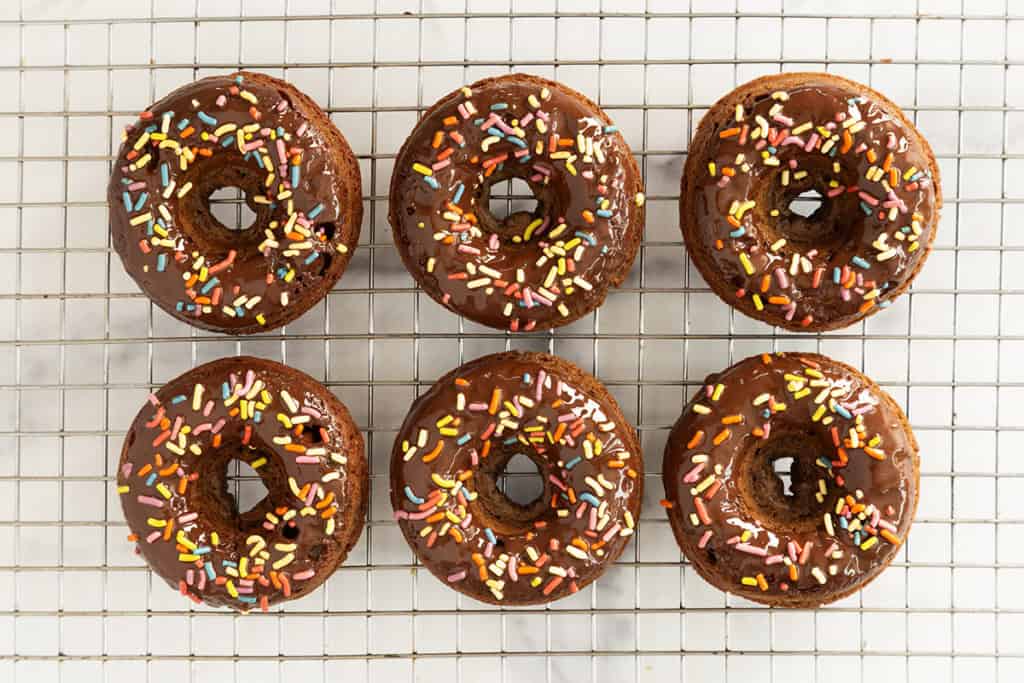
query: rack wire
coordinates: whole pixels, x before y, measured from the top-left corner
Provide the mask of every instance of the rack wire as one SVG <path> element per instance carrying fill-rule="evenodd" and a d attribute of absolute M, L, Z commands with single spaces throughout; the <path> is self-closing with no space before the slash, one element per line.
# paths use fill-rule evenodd
<path fill-rule="evenodd" d="M 840 680 L 1024 680 L 1024 421 L 1018 408 L 1024 398 L 1024 240 L 1012 221 L 1024 197 L 1024 16 L 1012 0 L 730 0 L 317 0 L 206 0 L 73 3 L 21 0 L 0 11 L 0 267 L 0 631 L 0 680 L 281 680 L 455 681 Z M 678 231 L 678 182 L 690 134 L 706 107 L 732 86 L 764 72 L 824 69 L 870 83 L 900 103 L 934 144 L 947 202 L 935 250 L 912 291 L 886 312 L 852 328 L 824 335 L 788 334 L 732 314 L 688 264 Z M 185 81 L 242 66 L 283 76 L 315 96 L 341 128 L 361 159 L 366 217 L 360 246 L 340 284 L 321 304 L 284 330 L 237 340 L 198 331 L 164 316 L 129 281 L 109 245 L 103 189 L 121 129 L 142 107 Z M 729 597 L 706 585 L 680 556 L 658 501 L 662 450 L 668 429 L 703 376 L 753 352 L 813 349 L 856 365 L 879 380 L 907 410 L 922 447 L 922 496 L 917 521 L 896 563 L 862 593 L 822 610 L 772 610 Z M 392 247 L 387 220 L 387 187 L 395 152 L 421 111 L 459 84 L 514 69 L 560 79 L 596 98 L 620 125 L 642 165 L 649 197 L 647 233 L 630 279 L 594 315 L 553 333 L 512 336 L 458 320 L 416 289 Z M 640 431 L 648 469 L 644 512 L 636 539 L 596 585 L 546 608 L 502 609 L 465 600 L 420 569 L 390 519 L 386 467 L 392 440 L 411 399 L 451 367 L 484 353 L 511 348 L 547 350 L 573 360 L 605 381 Z M 267 615 L 240 616 L 184 602 L 133 556 L 112 482 L 124 430 L 149 390 L 201 361 L 241 352 L 273 357 L 312 373 L 345 400 L 367 437 L 372 482 L 369 524 L 347 563 L 317 592 Z M 235 472 L 236 495 L 252 497 L 256 478 Z M 528 486 L 527 472 L 512 472 L 507 490 Z M 222 210 L 244 222 L 240 201 L 229 198 Z M 504 200 L 523 199 L 511 186 Z"/>

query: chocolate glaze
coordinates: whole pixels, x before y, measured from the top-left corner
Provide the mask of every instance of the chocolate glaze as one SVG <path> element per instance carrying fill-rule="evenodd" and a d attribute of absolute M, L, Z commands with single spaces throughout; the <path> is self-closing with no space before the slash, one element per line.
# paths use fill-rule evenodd
<path fill-rule="evenodd" d="M 864 586 L 892 561 L 910 528 L 918 497 L 917 444 L 902 412 L 885 392 L 857 371 L 824 356 L 801 353 L 751 357 L 707 378 L 706 384 L 688 404 L 672 430 L 666 448 L 663 475 L 671 526 L 683 551 L 703 577 L 720 588 L 758 602 L 782 606 L 814 606 L 836 600 Z M 794 457 L 792 498 L 784 498 L 782 484 L 770 472 L 772 458 Z M 845 496 L 866 507 L 864 520 L 841 522 L 835 502 Z M 861 419 L 865 431 L 856 444 L 850 441 L 850 429 Z M 870 526 L 874 533 L 862 530 L 856 539 L 852 531 L 859 525 Z M 729 436 L 715 446 L 714 441 L 728 428 Z M 829 533 L 824 515 L 829 514 L 833 533 Z M 705 510 L 699 510 L 695 500 L 700 499 Z M 792 579 L 790 563 L 799 575 Z"/>
<path fill-rule="evenodd" d="M 343 560 L 361 533 L 366 511 L 367 470 L 362 439 L 344 406 L 324 387 L 305 374 L 272 361 L 249 357 L 229 357 L 205 364 L 173 379 L 152 396 L 127 430 L 116 480 L 123 510 L 139 551 L 156 574 L 195 601 L 245 611 L 308 594 L 328 577 Z M 230 459 L 240 459 L 259 473 L 269 493 L 256 506 L 240 514 L 227 486 L 226 473 Z"/>
<path fill-rule="evenodd" d="M 359 238 L 361 211 L 359 168 L 344 138 L 312 100 L 286 82 L 260 74 L 241 72 L 230 75 L 209 77 L 181 87 L 149 107 L 127 130 L 108 187 L 112 241 L 129 274 L 152 300 L 171 315 L 202 328 L 236 334 L 267 330 L 295 319 L 321 298 L 340 277 Z M 209 197 L 217 188 L 240 186 L 256 218 L 251 228 L 242 231 L 228 230 L 210 212 Z M 196 159 L 181 168 L 185 148 Z"/>
<path fill-rule="evenodd" d="M 644 217 L 640 172 L 626 142 L 603 111 L 589 99 L 563 85 L 533 76 L 515 74 L 483 80 L 445 96 L 426 113 L 399 152 L 391 182 L 390 219 L 395 242 L 409 271 L 435 300 L 469 319 L 491 327 L 530 331 L 568 324 L 602 304 L 608 289 L 624 281 L 640 242 Z M 487 209 L 491 186 L 508 178 L 522 178 L 529 184 L 539 203 L 534 214 L 519 212 L 500 222 Z"/>
<path fill-rule="evenodd" d="M 619 556 L 629 540 L 639 515 L 642 495 L 643 466 L 636 435 L 602 385 L 571 363 L 547 354 L 510 352 L 486 356 L 464 365 L 442 378 L 413 404 L 396 439 L 391 463 L 391 497 L 400 529 L 422 563 L 443 582 L 476 599 L 496 604 L 537 604 L 567 596 L 588 584 Z M 495 484 L 509 458 L 520 452 L 532 459 L 544 481 L 544 492 L 535 502 L 521 506 L 500 493 Z M 439 490 L 451 494 L 440 500 Z M 453 482 L 461 482 L 460 489 L 451 488 Z"/>
<path fill-rule="evenodd" d="M 892 302 L 907 286 L 923 263 L 935 233 L 941 200 L 937 167 L 927 142 L 894 104 L 866 86 L 830 75 L 809 73 L 772 76 L 750 82 L 722 98 L 703 119 L 692 144 L 683 179 L 681 219 L 688 249 L 704 278 L 726 302 L 757 319 L 791 329 L 832 329 L 850 324 Z M 812 189 L 823 197 L 821 207 L 808 218 L 790 210 L 790 200 Z M 739 212 L 740 219 L 730 223 L 730 212 L 748 202 L 755 204 Z"/>

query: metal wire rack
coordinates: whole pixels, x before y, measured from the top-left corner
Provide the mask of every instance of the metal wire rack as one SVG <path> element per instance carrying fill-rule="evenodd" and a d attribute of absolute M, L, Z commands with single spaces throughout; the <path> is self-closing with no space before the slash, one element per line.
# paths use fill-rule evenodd
<path fill-rule="evenodd" d="M 688 0 L 195 0 L 147 2 L 19 0 L 0 9 L 0 254 L 0 680 L 146 681 L 267 680 L 643 681 L 654 680 L 1024 680 L 1024 416 L 1024 239 L 1013 221 L 1024 199 L 1024 17 L 1016 0 Z M 909 296 L 864 324 L 826 335 L 792 335 L 732 315 L 688 265 L 678 231 L 677 185 L 689 137 L 705 107 L 734 85 L 764 72 L 824 69 L 871 83 L 901 104 L 933 143 L 942 168 L 946 204 L 936 249 Z M 341 283 L 320 305 L 285 330 L 238 340 L 199 332 L 165 317 L 132 285 L 109 246 L 103 190 L 120 129 L 140 108 L 184 81 L 241 66 L 283 76 L 312 94 L 337 121 L 361 159 L 366 207 L 362 243 Z M 683 562 L 659 506 L 661 453 L 668 428 L 703 375 L 754 352 L 813 349 L 855 364 L 880 381 L 907 410 L 922 446 L 922 500 L 914 530 L 895 564 L 866 590 L 824 610 L 767 610 L 712 590 Z M 395 152 L 423 108 L 459 84 L 514 69 L 559 78 L 598 99 L 625 132 L 645 173 L 649 205 L 646 237 L 630 280 L 594 315 L 556 332 L 514 337 L 460 321 L 417 291 L 393 249 L 386 218 L 387 187 Z M 548 608 L 500 609 L 464 600 L 419 569 L 390 519 L 386 474 L 391 440 L 413 396 L 453 366 L 489 351 L 540 348 L 574 360 L 606 382 L 641 432 L 649 475 L 643 520 L 633 545 L 596 585 Z M 125 427 L 151 388 L 204 360 L 241 352 L 277 358 L 319 377 L 345 401 L 366 433 L 372 478 L 370 522 L 355 552 L 323 589 L 272 614 L 241 617 L 192 605 L 165 588 L 132 553 L 111 481 Z M 242 501 L 254 478 L 235 473 Z"/>

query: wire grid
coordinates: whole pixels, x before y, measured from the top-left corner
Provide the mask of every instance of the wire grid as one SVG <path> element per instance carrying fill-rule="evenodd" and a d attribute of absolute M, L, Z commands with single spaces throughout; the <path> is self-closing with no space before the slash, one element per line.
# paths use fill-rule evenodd
<path fill-rule="evenodd" d="M 1024 671 L 1024 419 L 1017 408 L 1024 398 L 1024 241 L 1011 218 L 1024 198 L 1024 15 L 1015 0 L 710 1 L 630 1 L 392 0 L 118 2 L 21 1 L 0 6 L 0 180 L 0 639 L 0 680 L 353 680 L 556 681 L 737 680 L 1023 680 Z M 930 138 L 942 169 L 946 204 L 934 254 L 909 295 L 866 323 L 827 335 L 792 335 L 732 314 L 688 265 L 678 231 L 678 181 L 690 134 L 706 107 L 739 81 L 778 70 L 823 69 L 870 83 L 900 103 Z M 313 95 L 341 127 L 361 160 L 366 214 L 361 243 L 341 283 L 323 302 L 285 330 L 237 340 L 193 330 L 156 310 L 129 280 L 109 246 L 104 188 L 121 127 L 149 102 L 184 82 L 241 66 L 283 76 Z M 704 375 L 754 352 L 813 349 L 852 363 L 877 378 L 907 410 L 922 446 L 922 496 L 914 531 L 894 564 L 863 592 L 822 610 L 771 610 L 725 595 L 707 585 L 682 561 L 661 508 L 660 458 L 668 429 Z M 463 82 L 514 69 L 562 80 L 599 100 L 623 129 L 645 173 L 649 201 L 646 237 L 630 280 L 594 315 L 556 332 L 514 337 L 458 320 L 416 289 L 391 245 L 386 194 L 395 152 L 425 106 Z M 595 585 L 548 608 L 500 609 L 467 601 L 418 568 L 389 515 L 387 466 L 392 439 L 412 398 L 451 367 L 482 354 L 510 348 L 547 350 L 573 360 L 606 382 L 640 431 L 648 469 L 643 519 L 633 544 Z M 205 360 L 241 352 L 277 358 L 320 378 L 346 402 L 366 435 L 372 482 L 369 526 L 346 564 L 318 592 L 268 615 L 240 616 L 190 605 L 152 575 L 132 551 L 112 482 L 124 430 L 150 389 Z M 235 495 L 252 496 L 253 478 L 237 472 Z"/>

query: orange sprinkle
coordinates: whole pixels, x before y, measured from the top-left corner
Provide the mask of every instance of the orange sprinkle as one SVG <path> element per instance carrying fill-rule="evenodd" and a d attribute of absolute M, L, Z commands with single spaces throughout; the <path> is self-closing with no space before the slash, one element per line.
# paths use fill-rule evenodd
<path fill-rule="evenodd" d="M 716 435 L 713 440 L 713 445 L 717 446 L 729 439 L 731 435 L 731 431 L 728 429 L 724 429 Z"/>
<path fill-rule="evenodd" d="M 738 424 L 743 423 L 743 415 L 738 414 L 722 417 L 721 423 L 725 425 Z"/>
<path fill-rule="evenodd" d="M 724 130 L 719 133 L 719 137 L 722 139 L 733 137 L 739 135 L 741 132 L 741 128 L 737 127 L 732 127 Z"/>
<path fill-rule="evenodd" d="M 698 430 L 691 438 L 687 445 L 687 449 L 692 449 L 698 446 L 702 441 L 704 437 L 704 433 L 702 430 Z"/>
<path fill-rule="evenodd" d="M 897 536 L 890 531 L 886 529 L 882 529 L 880 533 L 881 536 L 890 543 L 894 545 L 901 545 L 901 540 Z"/>
<path fill-rule="evenodd" d="M 439 456 L 442 450 L 444 444 L 443 440 L 438 440 L 438 441 L 433 450 L 422 458 L 423 462 L 427 463 L 431 462 Z"/>
<path fill-rule="evenodd" d="M 667 509 L 671 509 L 675 507 L 673 502 L 666 499 L 661 499 L 659 502 L 661 506 Z"/>

